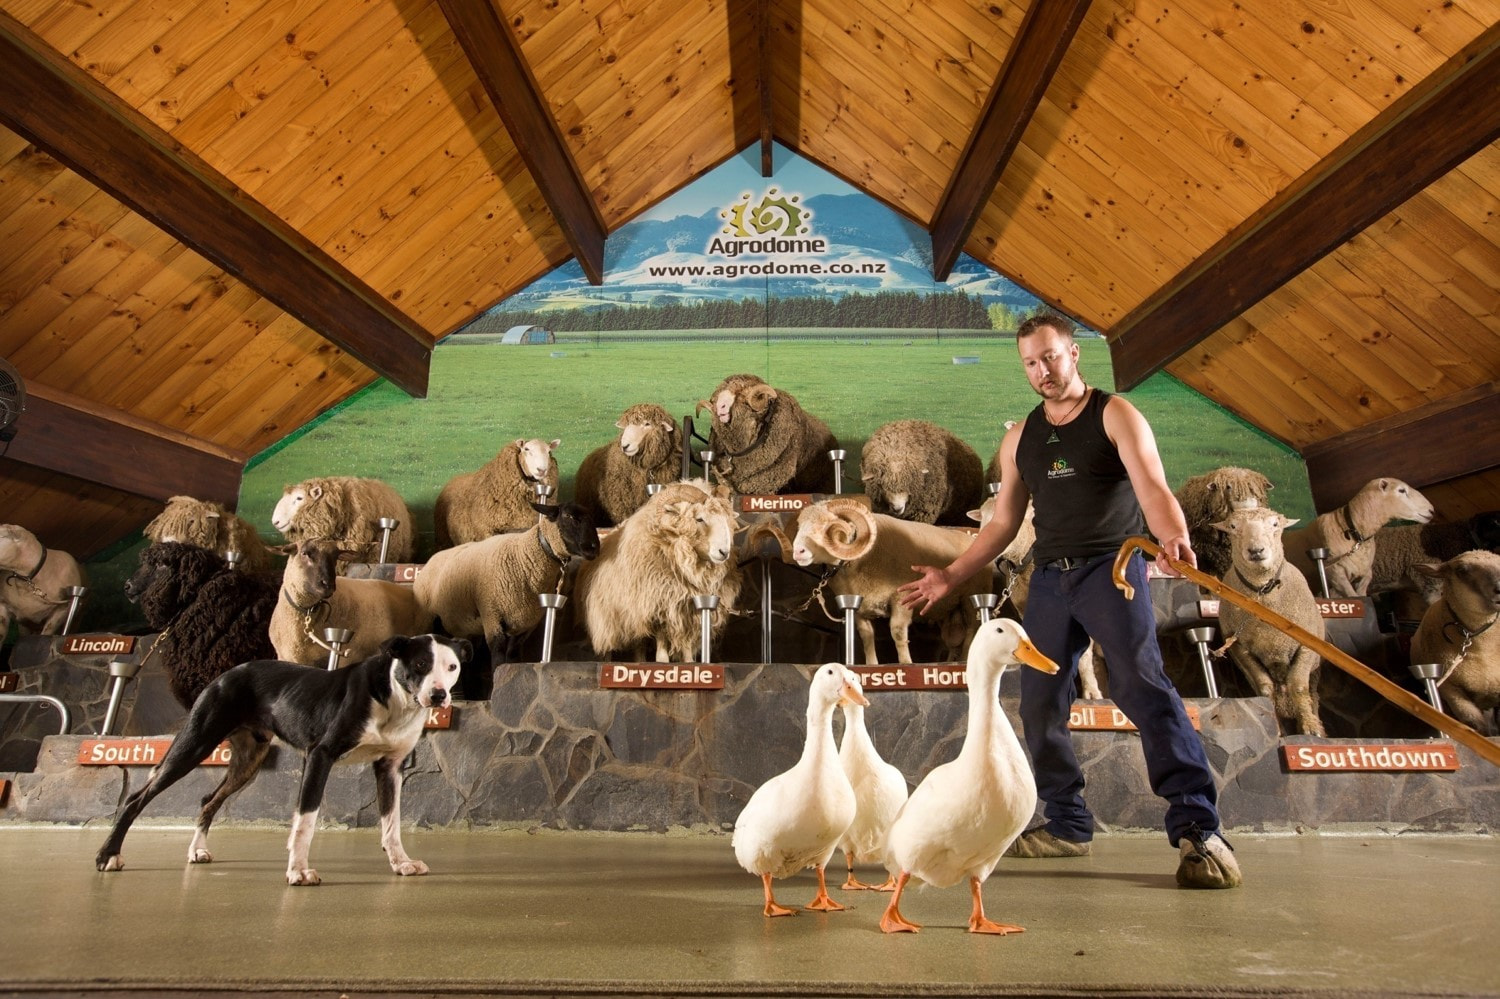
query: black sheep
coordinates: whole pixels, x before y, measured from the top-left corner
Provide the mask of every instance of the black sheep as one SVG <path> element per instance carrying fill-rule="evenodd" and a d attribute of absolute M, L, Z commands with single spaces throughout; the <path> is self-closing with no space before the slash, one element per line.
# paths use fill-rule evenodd
<path fill-rule="evenodd" d="M 201 690 L 221 673 L 247 660 L 276 658 L 269 636 L 269 622 L 277 600 L 279 577 L 230 569 L 224 559 L 210 549 L 174 542 L 158 542 L 142 550 L 137 571 L 124 585 L 126 596 L 140 606 L 149 626 L 162 634 L 149 652 L 158 657 L 168 677 L 171 692 L 184 707 L 190 707 Z"/>

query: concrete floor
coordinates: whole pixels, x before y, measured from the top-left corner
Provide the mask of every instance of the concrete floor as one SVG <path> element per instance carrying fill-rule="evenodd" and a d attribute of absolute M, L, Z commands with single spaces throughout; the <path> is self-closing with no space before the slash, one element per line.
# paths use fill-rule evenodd
<path fill-rule="evenodd" d="M 1001 862 L 984 893 L 990 917 L 1026 926 L 1025 934 L 994 939 L 965 933 L 968 899 L 963 888 L 908 893 L 902 912 L 926 927 L 919 935 L 884 936 L 876 925 L 887 896 L 833 891 L 851 910 L 763 919 L 759 883 L 736 866 L 727 836 L 408 829 L 405 846 L 433 868 L 429 877 L 400 879 L 388 872 L 374 830 L 320 830 L 311 848 L 322 886 L 290 889 L 283 882 L 286 829 L 239 826 L 215 831 L 213 865 L 185 865 L 188 830 L 141 824 L 127 838 L 123 873 L 96 874 L 91 861 L 105 828 L 0 827 L 4 928 L 0 933 L 0 992 L 113 994 L 170 988 L 225 993 L 572 995 L 1311 995 L 1500 995 L 1500 846 L 1493 837 L 1233 836 L 1247 884 L 1235 891 L 1191 892 L 1174 887 L 1175 852 L 1156 836 L 1102 836 L 1089 859 Z M 802 904 L 814 894 L 811 873 L 776 884 L 779 902 Z"/>

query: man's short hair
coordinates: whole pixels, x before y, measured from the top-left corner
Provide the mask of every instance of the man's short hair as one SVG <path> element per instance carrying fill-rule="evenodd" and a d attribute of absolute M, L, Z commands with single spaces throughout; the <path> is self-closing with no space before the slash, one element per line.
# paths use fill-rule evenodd
<path fill-rule="evenodd" d="M 1075 336 L 1076 325 L 1073 321 L 1058 313 L 1047 311 L 1043 311 L 1025 320 L 1019 327 L 1016 334 L 1018 339 L 1031 335 L 1043 327 L 1050 327 L 1056 329 L 1071 340 Z"/>

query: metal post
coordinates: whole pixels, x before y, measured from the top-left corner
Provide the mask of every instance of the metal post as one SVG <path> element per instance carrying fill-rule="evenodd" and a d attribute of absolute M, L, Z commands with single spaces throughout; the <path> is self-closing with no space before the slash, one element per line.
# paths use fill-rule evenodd
<path fill-rule="evenodd" d="M 833 463 L 834 473 L 834 493 L 840 495 L 843 491 L 842 485 L 843 471 L 843 462 L 848 452 L 844 449 L 832 449 L 827 453 Z"/>
<path fill-rule="evenodd" d="M 333 670 L 337 668 L 342 647 L 352 639 L 353 631 L 345 628 L 327 627 L 322 630 L 322 637 L 331 646 L 326 669 Z"/>
<path fill-rule="evenodd" d="M 720 597 L 716 594 L 695 595 L 692 599 L 694 607 L 699 610 L 701 619 L 700 654 L 700 662 L 706 663 L 711 662 L 712 642 L 712 626 L 713 610 L 720 605 Z"/>
<path fill-rule="evenodd" d="M 544 619 L 543 642 L 540 663 L 551 663 L 557 613 L 567 602 L 568 598 L 564 595 L 559 593 L 539 593 L 538 598 L 539 602 L 544 611 Z"/>
<path fill-rule="evenodd" d="M 993 618 L 995 610 L 1000 602 L 999 595 L 992 593 L 972 594 L 969 601 L 976 610 L 981 624 L 986 623 Z"/>
<path fill-rule="evenodd" d="M 1207 687 L 1208 697 L 1213 698 L 1218 698 L 1219 694 L 1208 650 L 1208 645 L 1216 636 L 1215 628 L 1204 626 L 1188 629 L 1185 633 L 1189 640 L 1195 644 L 1200 663 Z"/>
<path fill-rule="evenodd" d="M 1318 577 L 1320 591 L 1322 599 L 1329 599 L 1330 594 L 1326 568 L 1326 561 L 1330 553 L 1329 549 L 1325 547 L 1308 549 L 1308 556 L 1314 560 Z"/>
<path fill-rule="evenodd" d="M 648 483 L 646 489 L 649 496 L 654 496 L 662 490 L 664 484 L 658 483 Z"/>
<path fill-rule="evenodd" d="M 382 564 L 386 563 L 388 554 L 390 537 L 392 532 L 401 523 L 396 518 L 382 517 L 376 521 L 382 533 L 378 562 Z"/>
<path fill-rule="evenodd" d="M 837 595 L 835 599 L 839 608 L 843 611 L 844 619 L 844 625 L 845 665 L 855 665 L 855 640 L 856 632 L 855 623 L 856 613 L 863 600 L 862 596 L 857 594 Z"/>
<path fill-rule="evenodd" d="M 1436 710 L 1443 711 L 1442 704 L 1438 688 L 1438 678 L 1442 675 L 1443 667 L 1441 663 L 1424 663 L 1420 664 L 1412 664 L 1410 668 L 1413 675 L 1424 682 L 1427 699 Z"/>
<path fill-rule="evenodd" d="M 66 618 L 61 630 L 61 634 L 68 635 L 82 598 L 87 592 L 87 588 L 83 586 L 69 586 L 64 591 L 71 601 Z"/>
<path fill-rule="evenodd" d="M 703 467 L 703 476 L 706 481 L 710 480 L 710 472 L 715 455 L 714 451 L 710 449 L 707 449 L 697 452 Z"/>
<path fill-rule="evenodd" d="M 225 559 L 228 567 L 232 570 L 237 568 L 243 559 L 243 553 L 237 550 L 232 549 L 225 552 Z"/>
<path fill-rule="evenodd" d="M 762 592 L 761 597 L 761 662 L 767 664 L 772 663 L 772 571 L 770 559 L 762 554 L 760 559 Z"/>
<path fill-rule="evenodd" d="M 989 496 L 997 496 L 1001 488 L 1001 483 L 997 482 L 992 482 L 987 484 L 987 491 Z"/>
<path fill-rule="evenodd" d="M 141 663 L 115 660 L 108 664 L 110 674 L 113 679 L 106 713 L 100 732 L 100 736 L 109 736 L 112 732 L 123 696 L 125 685 L 141 670 Z"/>

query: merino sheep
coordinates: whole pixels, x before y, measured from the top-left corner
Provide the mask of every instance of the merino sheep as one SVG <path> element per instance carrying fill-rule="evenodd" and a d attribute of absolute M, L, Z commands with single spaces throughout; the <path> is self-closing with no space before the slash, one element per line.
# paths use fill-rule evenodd
<path fill-rule="evenodd" d="M 1446 713 L 1486 736 L 1500 735 L 1495 711 L 1500 705 L 1500 627 L 1494 627 L 1500 618 L 1500 554 L 1487 551 L 1469 551 L 1439 564 L 1423 563 L 1418 570 L 1442 582 L 1442 597 L 1427 609 L 1411 642 L 1412 663 L 1440 663 L 1444 669 L 1439 681 L 1441 702 Z"/>
<path fill-rule="evenodd" d="M 782 492 L 831 493 L 834 486 L 833 465 L 826 452 L 837 447 L 837 440 L 824 423 L 806 411 L 790 393 L 778 390 L 752 375 L 734 375 L 724 381 L 709 400 L 699 404 L 714 411 L 709 438 L 714 457 L 713 468 L 720 479 L 741 494 L 772 494 Z"/>
<path fill-rule="evenodd" d="M 615 441 L 590 452 L 579 466 L 575 480 L 575 502 L 590 512 L 597 525 L 608 526 L 620 523 L 646 501 L 648 484 L 667 484 L 680 478 L 683 445 L 680 429 L 669 413 L 659 405 L 644 403 L 627 407 L 615 425 L 621 432 Z"/>
<path fill-rule="evenodd" d="M 437 547 L 441 549 L 486 538 L 497 534 L 526 530 L 538 521 L 532 504 L 537 498 L 535 486 L 541 484 L 556 490 L 559 480 L 558 465 L 551 452 L 561 445 L 560 439 L 546 441 L 535 439 L 516 439 L 508 444 L 492 459 L 476 471 L 455 476 L 443 486 L 434 505 L 434 522 Z"/>
<path fill-rule="evenodd" d="M 225 560 L 210 549 L 174 541 L 149 544 L 139 555 L 137 570 L 123 586 L 127 598 L 139 605 L 148 626 L 160 634 L 141 659 L 158 656 L 174 696 L 184 708 L 190 707 L 204 687 L 225 671 L 245 661 L 276 658 L 268 629 L 276 602 L 279 580 L 274 574 L 231 570 Z"/>
<path fill-rule="evenodd" d="M 1322 663 L 1320 655 L 1236 605 L 1223 601 L 1220 606 L 1220 619 L 1229 655 L 1259 695 L 1270 698 L 1278 721 L 1296 733 L 1318 736 L 1326 734 L 1319 715 L 1317 675 Z M 1267 507 L 1235 511 L 1215 526 L 1230 539 L 1233 564 L 1224 582 L 1234 590 L 1244 593 L 1321 640 L 1325 633 L 1323 619 L 1306 578 L 1287 563 L 1282 542 L 1284 529 L 1297 522 Z"/>
<path fill-rule="evenodd" d="M 1269 492 L 1274 488 L 1269 479 L 1259 472 L 1241 467 L 1225 466 L 1186 480 L 1175 494 L 1188 526 L 1190 543 L 1196 556 L 1198 569 L 1222 579 L 1232 566 L 1232 544 L 1228 536 L 1213 526 L 1227 518 L 1236 510 L 1267 506 Z"/>
<path fill-rule="evenodd" d="M 388 562 L 406 562 L 414 556 L 412 517 L 405 503 L 393 488 L 379 479 L 337 476 L 311 478 L 286 487 L 272 514 L 272 524 L 290 544 L 310 540 L 330 541 L 358 553 L 358 560 L 372 562 L 378 559 L 382 532 L 378 524 L 380 518 L 392 518 L 400 522 L 391 534 L 387 555 Z"/>
<path fill-rule="evenodd" d="M 939 425 L 923 420 L 897 420 L 879 427 L 868 439 L 861 452 L 861 476 L 874 511 L 917 522 L 962 525 L 969 509 L 984 499 L 984 472 L 981 460 L 973 448 Z"/>
<path fill-rule="evenodd" d="M 66 552 L 44 546 L 34 534 L 19 525 L 0 525 L 0 642 L 4 640 L 14 619 L 23 633 L 58 634 L 65 622 L 70 604 L 67 588 L 85 584 L 85 574 L 75 558 Z"/>
<path fill-rule="evenodd" d="M 1311 524 L 1290 533 L 1283 539 L 1288 560 L 1310 580 L 1317 580 L 1316 562 L 1307 554 L 1309 549 L 1322 547 L 1330 551 L 1325 564 L 1330 596 L 1349 597 L 1366 595 L 1369 586 L 1376 547 L 1371 541 L 1378 530 L 1391 521 L 1404 520 L 1426 523 L 1432 519 L 1434 507 L 1422 494 L 1401 480 L 1386 477 L 1369 481 L 1343 506 L 1337 510 L 1320 514 Z"/>
<path fill-rule="evenodd" d="M 897 587 L 918 577 L 912 566 L 920 564 L 946 565 L 969 547 L 973 539 L 965 532 L 873 513 L 855 499 L 833 498 L 806 506 L 800 511 L 792 547 L 793 560 L 800 566 L 816 564 L 834 567 L 826 579 L 827 589 L 835 595 L 857 594 L 864 598 L 857 612 L 856 623 L 867 665 L 879 664 L 872 620 L 887 616 L 899 663 L 911 663 L 909 632 L 915 611 L 902 605 L 896 594 Z M 978 627 L 977 615 L 967 602 L 971 595 L 992 592 L 992 574 L 981 571 L 957 587 L 929 610 L 928 618 L 941 624 L 952 615 L 962 615 L 962 649 L 967 647 Z M 957 633 L 957 627 L 945 631 Z"/>
<path fill-rule="evenodd" d="M 451 635 L 483 638 L 489 646 L 492 665 L 511 661 L 519 645 L 543 619 L 544 612 L 538 600 L 539 593 L 560 592 L 569 557 L 592 560 L 601 550 L 597 529 L 589 512 L 578 504 L 533 505 L 540 518 L 530 531 L 495 536 L 436 552 L 416 577 L 414 588 L 417 600 Z"/>
<path fill-rule="evenodd" d="M 1441 582 L 1415 568 L 1420 563 L 1437 563 L 1449 560 L 1467 551 L 1480 550 L 1500 553 L 1500 511 L 1490 511 L 1473 515 L 1464 521 L 1390 526 L 1382 527 L 1374 537 L 1375 553 L 1368 592 L 1411 591 L 1421 594 L 1423 608 L 1437 600 L 1441 593 Z"/>
<path fill-rule="evenodd" d="M 724 487 L 711 487 L 701 479 L 668 484 L 602 540 L 598 558 L 581 566 L 576 579 L 575 615 L 586 629 L 595 653 L 602 656 L 626 649 L 643 659 L 646 639 L 656 640 L 656 662 L 696 661 L 701 630 L 699 613 L 691 605 L 692 596 L 713 593 L 720 597 L 712 634 L 719 635 L 736 606 L 743 580 L 734 556 L 737 519 Z"/>
<path fill-rule="evenodd" d="M 210 549 L 225 557 L 231 550 L 241 553 L 239 568 L 256 573 L 271 567 L 271 553 L 252 524 L 215 502 L 202 500 L 187 496 L 174 496 L 168 500 L 162 512 L 145 526 L 142 533 L 153 542 L 180 542 Z"/>
<path fill-rule="evenodd" d="M 334 542 L 307 540 L 297 543 L 288 554 L 279 598 L 269 624 L 269 634 L 278 659 L 313 666 L 325 665 L 331 648 L 321 639 L 322 628 L 333 627 L 350 629 L 354 636 L 340 652 L 356 663 L 376 653 L 384 641 L 396 635 L 409 636 L 430 632 L 433 617 L 420 605 L 410 586 L 377 579 L 351 579 L 337 575 L 337 562 L 358 557 Z"/>

